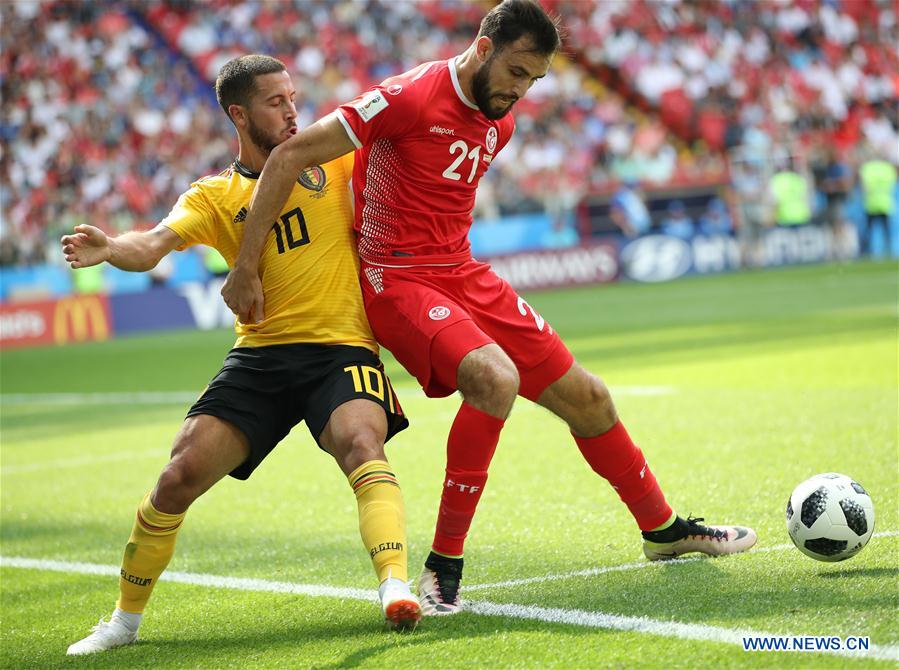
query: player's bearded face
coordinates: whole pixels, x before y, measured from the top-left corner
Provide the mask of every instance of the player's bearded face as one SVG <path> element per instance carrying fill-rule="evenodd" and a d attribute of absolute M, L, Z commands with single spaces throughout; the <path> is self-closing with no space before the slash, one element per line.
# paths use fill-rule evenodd
<path fill-rule="evenodd" d="M 245 131 L 250 141 L 261 151 L 267 155 L 278 145 L 297 132 L 296 123 L 297 114 L 294 100 L 296 92 L 287 73 L 282 71 L 258 76 L 255 81 L 256 90 L 249 104 L 245 109 L 246 126 Z"/>
<path fill-rule="evenodd" d="M 262 126 L 255 123 L 252 117 L 248 117 L 247 132 L 251 140 L 259 149 L 268 154 L 284 139 L 279 131 L 269 130 Z"/>
<path fill-rule="evenodd" d="M 501 92 L 494 89 L 491 82 L 491 70 L 496 60 L 496 51 L 478 69 L 473 76 L 472 85 L 474 100 L 482 113 L 489 119 L 495 120 L 503 117 L 510 111 L 517 97 L 509 102 Z"/>
<path fill-rule="evenodd" d="M 533 84 L 547 73 L 554 54 L 542 54 L 534 50 L 530 41 L 526 36 L 501 49 L 494 50 L 475 72 L 472 79 L 472 91 L 475 103 L 486 117 L 493 120 L 499 119 L 506 115 L 520 98 L 524 97 Z"/>

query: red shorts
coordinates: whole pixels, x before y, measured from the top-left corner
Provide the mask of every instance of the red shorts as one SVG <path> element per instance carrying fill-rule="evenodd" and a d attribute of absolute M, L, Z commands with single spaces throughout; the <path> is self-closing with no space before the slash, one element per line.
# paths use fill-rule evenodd
<path fill-rule="evenodd" d="M 361 282 L 367 315 L 375 336 L 419 382 L 429 397 L 449 396 L 457 387 L 456 375 L 459 364 L 468 352 L 490 343 L 498 344 L 516 365 L 520 378 L 519 395 L 535 401 L 544 390 L 569 370 L 574 359 L 556 332 L 486 264 L 473 261 L 450 267 L 390 268 L 366 264 L 362 261 Z"/>

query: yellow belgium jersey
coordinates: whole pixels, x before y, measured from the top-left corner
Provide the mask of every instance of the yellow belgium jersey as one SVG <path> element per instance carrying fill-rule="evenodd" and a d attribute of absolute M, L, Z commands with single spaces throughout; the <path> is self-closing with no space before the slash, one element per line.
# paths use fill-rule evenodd
<path fill-rule="evenodd" d="M 377 353 L 378 348 L 366 317 L 358 280 L 359 265 L 354 237 L 348 187 L 352 175 L 353 155 L 349 154 L 324 165 L 307 168 L 300 177 L 266 241 L 260 261 L 260 271 L 265 300 L 265 320 L 258 324 L 235 323 L 238 338 L 235 346 L 263 346 L 276 344 L 303 343 L 361 346 Z M 184 240 L 178 251 L 197 244 L 215 247 L 232 268 L 243 236 L 243 225 L 258 175 L 236 162 L 223 173 L 198 180 L 181 196 L 168 216 L 161 222 Z"/>

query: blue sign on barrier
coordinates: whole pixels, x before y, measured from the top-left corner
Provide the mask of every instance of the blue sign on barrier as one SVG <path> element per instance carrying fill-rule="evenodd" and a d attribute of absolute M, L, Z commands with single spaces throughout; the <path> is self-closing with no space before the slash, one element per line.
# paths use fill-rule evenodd
<path fill-rule="evenodd" d="M 111 295 L 109 299 L 112 317 L 116 333 L 127 333 L 191 327 L 206 330 L 234 326 L 234 317 L 222 299 L 220 293 L 223 279 L 207 282 L 189 282 L 175 288 L 167 286 L 155 287 L 143 292 Z"/>
<path fill-rule="evenodd" d="M 622 274 L 629 278 L 646 282 L 658 282 L 671 280 L 687 274 L 709 274 L 736 270 L 746 265 L 738 240 L 730 235 L 696 235 L 687 239 L 668 235 L 652 234 L 628 242 L 622 247 L 620 255 Z M 812 225 L 776 228 L 765 231 L 758 246 L 758 265 L 767 266 L 821 262 L 834 256 L 833 235 L 828 228 Z"/>
<path fill-rule="evenodd" d="M 163 286 L 153 288 L 145 292 L 110 295 L 109 299 L 114 329 L 117 334 L 194 327 L 196 323 L 187 300 L 171 288 Z"/>
<path fill-rule="evenodd" d="M 554 226 L 552 218 L 543 213 L 525 214 L 503 217 L 500 221 L 476 220 L 469 233 L 473 256 L 483 258 L 517 253 L 570 247 L 578 244 L 578 235 L 574 228 L 573 216 L 568 215 Z"/>

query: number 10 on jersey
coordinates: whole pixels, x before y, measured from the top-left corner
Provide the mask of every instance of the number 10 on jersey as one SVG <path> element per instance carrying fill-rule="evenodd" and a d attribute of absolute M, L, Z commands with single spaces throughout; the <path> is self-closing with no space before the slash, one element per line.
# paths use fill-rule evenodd
<path fill-rule="evenodd" d="M 367 365 L 354 365 L 343 368 L 344 372 L 349 373 L 356 393 L 364 392 L 382 401 L 386 398 L 390 411 L 394 413 L 396 405 L 393 391 L 389 381 L 381 370 Z"/>

